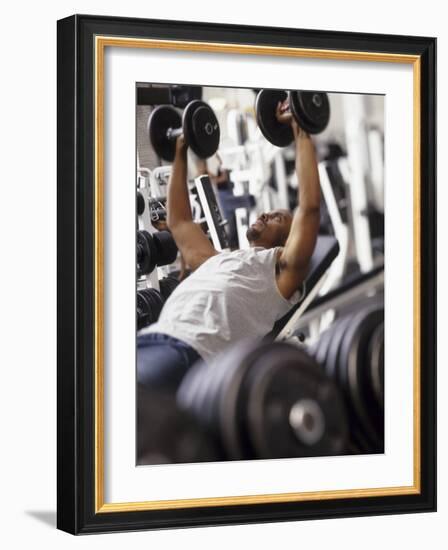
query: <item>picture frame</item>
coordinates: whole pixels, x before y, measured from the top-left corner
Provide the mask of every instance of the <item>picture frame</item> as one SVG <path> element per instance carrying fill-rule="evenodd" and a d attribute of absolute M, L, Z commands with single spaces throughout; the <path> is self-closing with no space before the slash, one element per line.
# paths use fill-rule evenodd
<path fill-rule="evenodd" d="M 57 485 L 57 527 L 72 534 L 283 521 L 436 511 L 436 115 L 436 40 L 432 38 L 189 22 L 75 15 L 58 22 L 58 169 L 58 280 Z M 105 366 L 104 317 L 104 249 L 107 238 L 104 227 L 105 207 L 104 128 L 107 111 L 104 102 L 105 72 L 105 52 L 107 48 L 167 51 L 174 53 L 197 52 L 218 55 L 270 56 L 274 62 L 283 58 L 320 59 L 339 62 L 380 63 L 412 66 L 413 142 L 413 332 L 412 391 L 413 483 L 401 486 L 226 496 L 203 498 L 152 500 L 148 498 L 141 502 L 108 502 L 105 498 L 105 438 L 104 373 Z"/>

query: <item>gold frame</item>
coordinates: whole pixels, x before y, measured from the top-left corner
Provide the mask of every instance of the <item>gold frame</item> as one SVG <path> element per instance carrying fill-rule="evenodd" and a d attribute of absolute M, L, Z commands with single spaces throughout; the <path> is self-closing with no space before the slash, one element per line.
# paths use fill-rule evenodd
<path fill-rule="evenodd" d="M 106 36 L 95 36 L 95 278 L 95 495 L 95 513 L 121 512 L 268 503 L 290 502 L 421 494 L 421 466 L 420 447 L 421 435 L 420 414 L 421 410 L 420 391 L 420 317 L 421 313 L 420 288 L 421 219 L 420 214 L 420 156 L 421 152 L 420 135 L 420 103 L 421 71 L 420 56 L 414 55 L 310 49 L 185 41 L 125 38 Z M 414 322 L 413 377 L 414 388 L 413 397 L 413 456 L 414 460 L 413 485 L 409 486 L 362 489 L 270 494 L 155 501 L 116 503 L 104 503 L 104 300 L 103 291 L 104 269 L 103 261 L 104 231 L 104 60 L 105 48 L 110 47 L 139 48 L 261 55 L 341 60 L 413 64 L 413 185 L 414 253 L 413 272 Z"/>

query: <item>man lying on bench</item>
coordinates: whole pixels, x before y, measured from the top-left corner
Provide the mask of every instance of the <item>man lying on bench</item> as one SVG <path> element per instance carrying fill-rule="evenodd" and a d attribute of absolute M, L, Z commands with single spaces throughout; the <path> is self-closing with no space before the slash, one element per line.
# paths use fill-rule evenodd
<path fill-rule="evenodd" d="M 272 330 L 275 322 L 281 318 L 304 297 L 303 284 L 307 277 L 319 230 L 321 195 L 314 146 L 310 138 L 288 113 L 283 113 L 279 104 L 276 115 L 281 122 L 291 125 L 295 136 L 296 168 L 299 185 L 298 207 L 293 216 L 289 211 L 281 209 L 262 214 L 246 232 L 251 248 L 229 252 L 217 252 L 199 226 L 192 221 L 187 182 L 187 147 L 182 135 L 177 140 L 175 158 L 168 187 L 167 202 L 168 225 L 179 249 L 193 273 L 177 287 L 166 302 L 158 321 L 138 334 L 137 373 L 138 382 L 148 386 L 175 389 L 187 371 L 198 359 L 209 360 L 228 346 L 242 339 L 262 337 Z"/>

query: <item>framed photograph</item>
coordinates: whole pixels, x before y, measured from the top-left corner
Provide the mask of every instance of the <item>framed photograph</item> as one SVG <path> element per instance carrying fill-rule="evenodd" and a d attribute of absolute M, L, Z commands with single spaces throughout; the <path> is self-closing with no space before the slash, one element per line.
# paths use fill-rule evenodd
<path fill-rule="evenodd" d="M 436 40 L 432 38 L 75 15 L 58 22 L 58 528 L 74 534 L 435 511 L 436 507 L 436 101 Z"/>

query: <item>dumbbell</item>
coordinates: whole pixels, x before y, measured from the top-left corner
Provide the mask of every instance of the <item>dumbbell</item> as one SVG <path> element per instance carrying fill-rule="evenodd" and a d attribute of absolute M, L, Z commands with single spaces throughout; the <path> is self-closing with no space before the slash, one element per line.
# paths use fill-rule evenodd
<path fill-rule="evenodd" d="M 294 136 L 293 131 L 290 124 L 282 123 L 277 120 L 276 111 L 278 103 L 288 99 L 290 112 L 304 131 L 310 134 L 317 134 L 323 131 L 326 127 L 329 121 L 330 115 L 330 108 L 328 95 L 322 92 L 288 91 L 263 89 L 257 94 L 255 105 L 257 122 L 260 129 L 267 140 L 278 147 L 285 147 L 292 143 Z"/>
<path fill-rule="evenodd" d="M 184 412 L 180 412 L 176 405 L 176 401 L 174 396 L 160 392 L 151 391 L 138 384 L 137 395 L 137 465 L 153 464 L 186 463 L 221 460 L 222 458 L 217 452 L 211 439 L 202 431 L 193 418 Z"/>
<path fill-rule="evenodd" d="M 173 276 L 169 275 L 159 281 L 161 296 L 165 302 L 174 290 L 179 284 L 179 280 Z"/>
<path fill-rule="evenodd" d="M 152 236 L 147 230 L 139 230 L 137 234 L 136 259 L 137 263 L 137 275 L 139 276 L 151 273 L 157 264 L 157 256 L 158 252 Z"/>
<path fill-rule="evenodd" d="M 136 203 L 137 207 L 137 215 L 140 216 L 144 213 L 145 207 L 145 201 L 143 196 L 141 192 L 137 191 L 137 199 Z"/>
<path fill-rule="evenodd" d="M 329 329 L 322 334 L 317 345 L 313 351 L 315 358 L 323 367 L 327 375 L 335 381 L 342 391 L 348 408 L 352 439 L 357 447 L 364 452 L 382 452 L 384 447 L 384 311 L 382 307 L 371 306 L 348 314 L 336 320 Z"/>
<path fill-rule="evenodd" d="M 165 231 L 159 231 L 152 234 L 154 244 L 156 253 L 156 262 L 159 267 L 171 264 L 176 260 L 177 256 L 178 249 L 174 239 L 169 231 L 163 230 Z"/>
<path fill-rule="evenodd" d="M 160 267 L 171 264 L 176 260 L 178 251 L 177 246 L 170 232 L 168 231 L 159 231 L 152 234 L 145 230 L 139 230 L 137 233 L 137 251 L 136 255 L 137 263 L 137 272 L 138 276 L 151 273 L 156 265 Z"/>
<path fill-rule="evenodd" d="M 208 364 L 202 363 L 196 364 L 183 379 L 177 393 L 179 407 L 195 417 L 197 421 L 215 441 L 221 453 L 228 459 L 276 458 L 336 455 L 345 453 L 348 434 L 348 425 L 343 399 L 334 383 L 322 372 L 315 360 L 301 349 L 286 343 L 259 343 L 241 342 L 218 356 Z"/>
<path fill-rule="evenodd" d="M 187 105 L 183 112 L 182 117 L 174 107 L 162 105 L 155 108 L 150 115 L 148 121 L 148 131 L 150 142 L 157 155 L 163 159 L 170 162 L 174 161 L 176 146 L 176 138 L 183 133 L 186 143 L 199 158 L 204 159 L 211 157 L 218 149 L 220 137 L 220 130 L 218 121 L 211 107 L 205 102 L 198 100 L 194 100 Z"/>
<path fill-rule="evenodd" d="M 137 315 L 137 329 L 139 330 L 157 321 L 163 306 L 164 301 L 159 291 L 153 288 L 148 288 L 137 291 L 137 305 L 136 309 Z"/>

